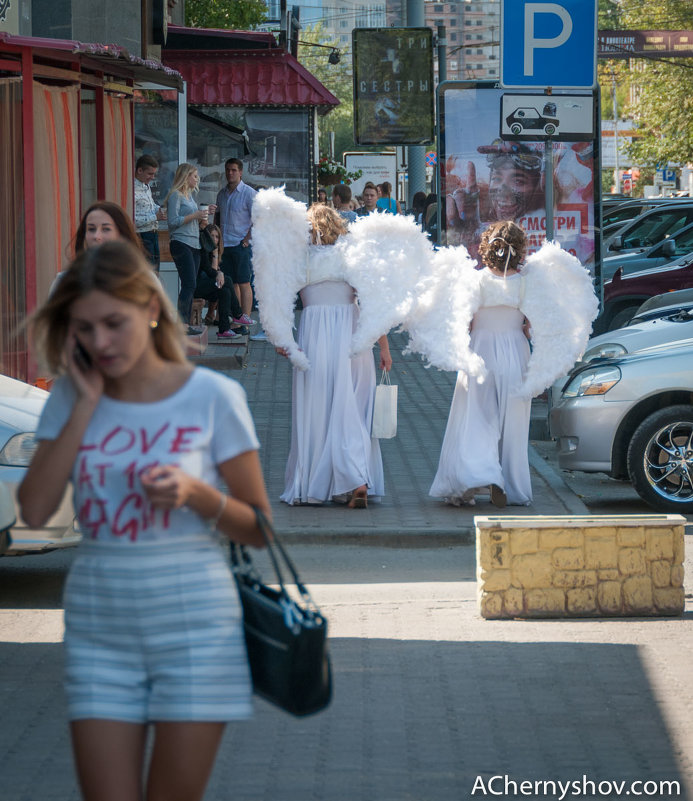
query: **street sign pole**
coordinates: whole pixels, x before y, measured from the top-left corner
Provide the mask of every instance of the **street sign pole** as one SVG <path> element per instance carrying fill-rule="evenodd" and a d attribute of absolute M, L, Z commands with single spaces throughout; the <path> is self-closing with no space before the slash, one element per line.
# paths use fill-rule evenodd
<path fill-rule="evenodd" d="M 544 152 L 545 170 L 545 206 L 546 212 L 545 216 L 546 222 L 546 231 L 545 235 L 547 241 L 553 241 L 554 237 L 554 170 L 553 147 L 552 139 L 548 138 L 545 142 Z"/>

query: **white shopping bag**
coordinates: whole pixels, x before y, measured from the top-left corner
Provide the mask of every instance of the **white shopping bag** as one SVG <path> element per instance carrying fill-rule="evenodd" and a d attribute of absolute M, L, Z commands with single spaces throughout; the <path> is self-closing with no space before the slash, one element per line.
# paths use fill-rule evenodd
<path fill-rule="evenodd" d="M 397 402 L 398 386 L 391 384 L 388 371 L 383 370 L 380 383 L 376 388 L 371 433 L 372 437 L 386 439 L 395 437 L 397 430 Z"/>

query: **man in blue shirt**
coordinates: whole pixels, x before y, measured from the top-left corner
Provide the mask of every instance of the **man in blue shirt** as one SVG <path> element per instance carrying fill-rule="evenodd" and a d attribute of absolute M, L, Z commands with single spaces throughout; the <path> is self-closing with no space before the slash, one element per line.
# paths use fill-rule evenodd
<path fill-rule="evenodd" d="M 242 181 L 243 162 L 237 158 L 229 158 L 225 163 L 226 186 L 218 193 L 216 202 L 224 247 L 221 263 L 221 269 L 233 284 L 243 312 L 242 316 L 233 322 L 251 326 L 255 322 L 250 315 L 252 306 L 251 269 L 251 211 L 256 191 Z"/>

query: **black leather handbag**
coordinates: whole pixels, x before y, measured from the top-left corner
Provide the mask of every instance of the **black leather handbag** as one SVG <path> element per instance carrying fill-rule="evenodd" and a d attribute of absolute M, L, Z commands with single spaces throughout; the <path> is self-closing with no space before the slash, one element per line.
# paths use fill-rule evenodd
<path fill-rule="evenodd" d="M 269 556 L 276 574 L 278 589 L 264 584 L 246 547 L 231 544 L 231 564 L 242 604 L 245 638 L 254 692 L 280 708 L 296 716 L 305 716 L 321 711 L 330 703 L 332 691 L 331 667 L 327 645 L 327 622 L 298 576 L 297 571 L 267 520 L 260 510 L 256 509 L 258 524 L 265 540 Z M 279 560 L 283 561 L 297 589 L 301 600 L 294 600 L 287 591 Z"/>

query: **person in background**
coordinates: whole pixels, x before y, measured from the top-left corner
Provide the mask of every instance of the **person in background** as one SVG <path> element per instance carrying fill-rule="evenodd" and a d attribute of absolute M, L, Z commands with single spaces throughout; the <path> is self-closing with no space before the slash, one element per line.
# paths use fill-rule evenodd
<path fill-rule="evenodd" d="M 154 202 L 150 185 L 156 176 L 159 166 L 157 160 L 149 154 L 144 154 L 138 158 L 135 168 L 134 195 L 134 215 L 135 227 L 145 249 L 148 258 L 157 273 L 159 272 L 160 262 L 160 256 L 158 236 L 158 222 L 166 219 L 166 210 Z"/>
<path fill-rule="evenodd" d="M 239 158 L 229 158 L 225 163 L 226 187 L 220 190 L 217 196 L 218 223 L 222 233 L 223 249 L 221 268 L 227 278 L 232 282 L 242 309 L 242 315 L 238 322 L 248 326 L 256 323 L 251 317 L 253 298 L 251 284 L 252 267 L 251 260 L 252 253 L 250 244 L 252 223 L 251 214 L 253 201 L 257 191 L 242 181 L 243 163 Z"/>
<path fill-rule="evenodd" d="M 89 249 L 96 247 L 106 242 L 121 240 L 129 241 L 140 251 L 144 251 L 143 243 L 136 231 L 133 221 L 125 211 L 118 204 L 108 201 L 97 201 L 89 207 L 83 215 L 76 232 L 73 242 L 73 257 Z M 63 269 L 55 277 L 49 289 L 48 298 L 52 296 L 65 273 Z"/>
<path fill-rule="evenodd" d="M 363 217 L 373 213 L 383 213 L 383 210 L 377 207 L 378 194 L 377 189 L 374 183 L 369 181 L 364 186 L 362 193 L 362 197 L 363 205 L 358 209 L 356 211 L 357 216 Z"/>
<path fill-rule="evenodd" d="M 423 216 L 426 200 L 426 194 L 422 191 L 417 191 L 412 198 L 412 208 L 411 212 L 414 216 L 417 223 L 423 228 Z"/>
<path fill-rule="evenodd" d="M 352 193 L 350 187 L 345 184 L 338 184 L 333 187 L 332 196 L 333 207 L 348 224 L 357 220 L 357 214 L 352 209 L 351 205 L 352 197 Z"/>
<path fill-rule="evenodd" d="M 253 507 L 271 514 L 258 456 L 258 441 L 244 391 L 236 381 L 190 363 L 185 356 L 183 337 L 172 306 L 144 255 L 127 242 L 110 242 L 79 254 L 52 296 L 34 317 L 33 329 L 47 365 L 58 375 L 35 432 L 38 446 L 17 494 L 27 524 L 41 528 L 59 505 L 69 485 L 83 538 L 73 558 L 65 588 L 65 688 L 77 774 L 84 799 L 169 799 L 197 801 L 202 798 L 226 724 L 252 715 L 252 692 L 237 591 L 219 535 L 256 547 L 264 546 Z M 222 480 L 229 494 L 217 488 Z"/>
<path fill-rule="evenodd" d="M 329 205 L 328 201 L 328 197 L 327 190 L 322 187 L 318 189 L 318 197 L 317 202 L 325 205 Z"/>
<path fill-rule="evenodd" d="M 74 238 L 74 252 L 76 256 L 85 250 L 107 242 L 122 239 L 129 241 L 139 250 L 143 250 L 143 244 L 130 217 L 118 204 L 108 201 L 97 201 L 88 208 L 81 219 Z"/>
<path fill-rule="evenodd" d="M 216 250 L 210 253 L 202 248 L 201 253 L 200 266 L 194 296 L 218 305 L 218 330 L 217 337 L 223 339 L 234 339 L 240 337 L 240 332 L 232 330 L 230 315 L 240 316 L 240 305 L 232 287 L 225 284 L 225 277 L 220 268 L 220 259 L 223 248 L 220 229 L 215 225 L 209 225 L 207 230 L 217 246 Z M 205 323 L 209 325 L 213 324 L 213 320 L 205 319 Z"/>
<path fill-rule="evenodd" d="M 392 214 L 401 214 L 401 208 L 398 201 L 391 197 L 392 185 L 388 182 L 384 182 L 379 185 L 381 194 L 376 203 L 377 208 Z"/>
<path fill-rule="evenodd" d="M 178 312 L 187 329 L 188 335 L 199 335 L 203 330 L 190 325 L 192 305 L 200 262 L 200 223 L 207 224 L 208 218 L 208 210 L 199 210 L 193 195 L 198 191 L 199 175 L 196 166 L 184 162 L 177 168 L 167 200 L 168 225 L 170 236 L 170 250 L 179 275 L 181 285 L 178 300 Z"/>

